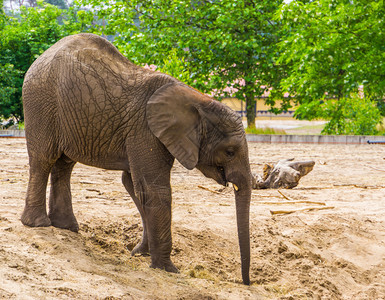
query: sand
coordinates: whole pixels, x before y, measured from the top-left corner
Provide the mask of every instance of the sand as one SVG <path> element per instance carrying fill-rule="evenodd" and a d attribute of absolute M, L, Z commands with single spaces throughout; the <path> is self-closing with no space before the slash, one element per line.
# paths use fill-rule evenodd
<path fill-rule="evenodd" d="M 198 170 L 188 171 L 177 162 L 172 172 L 173 202 L 173 244 L 172 259 L 180 271 L 179 275 L 149 268 L 150 257 L 130 257 L 130 251 L 140 239 L 142 228 L 138 211 L 122 185 L 120 172 L 103 170 L 77 164 L 72 175 L 72 190 L 74 211 L 80 225 L 79 234 L 56 228 L 30 228 L 22 225 L 20 219 L 26 193 L 28 177 L 28 158 L 24 139 L 0 139 L 0 299 L 385 299 L 385 145 L 349 145 L 249 144 L 251 166 L 254 172 L 262 173 L 262 163 L 275 163 L 280 159 L 293 157 L 299 160 L 315 160 L 316 164 L 312 172 L 302 179 L 296 189 L 280 191 L 289 198 L 302 203 L 291 203 L 275 190 L 253 190 L 251 207 L 251 286 L 241 285 L 240 262 L 236 230 L 234 196 L 231 188 L 224 188 L 206 178 Z M 270 211 L 299 211 L 290 214 L 272 215 Z M 306 208 L 325 208 L 321 210 L 302 210 Z M 307 201 L 321 203 L 303 203 Z M 200 185 L 210 190 L 201 189 Z"/>

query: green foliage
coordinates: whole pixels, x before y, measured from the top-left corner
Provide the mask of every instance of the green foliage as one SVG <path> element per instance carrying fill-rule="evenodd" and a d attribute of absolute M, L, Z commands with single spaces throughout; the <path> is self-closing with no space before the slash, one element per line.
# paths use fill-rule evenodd
<path fill-rule="evenodd" d="M 19 120 L 23 118 L 21 91 L 24 75 L 34 60 L 53 44 L 64 36 L 78 32 L 84 27 L 84 23 L 78 22 L 77 11 L 72 8 L 66 11 L 62 10 L 55 6 L 38 1 L 38 7 L 31 7 L 27 8 L 23 6 L 20 9 L 20 13 L 14 16 L 4 16 L 2 24 L 0 21 L 0 66 L 2 66 L 0 73 L 0 91 L 1 95 L 0 118 L 6 119 L 10 117 L 13 117 Z"/>
<path fill-rule="evenodd" d="M 385 118 L 383 118 L 382 123 L 378 124 L 377 126 L 378 134 L 380 135 L 384 135 L 385 137 Z"/>
<path fill-rule="evenodd" d="M 351 1 L 318 0 L 314 1 L 292 1 L 288 4 L 283 4 L 275 19 L 282 23 L 283 29 L 279 45 L 280 55 L 277 61 L 280 65 L 285 65 L 288 71 L 288 76 L 281 81 L 282 89 L 290 93 L 302 107 L 298 114 L 301 118 L 312 119 L 328 114 L 321 110 L 326 107 L 320 104 L 326 97 L 348 98 L 351 93 L 357 93 L 363 88 L 366 97 L 374 99 L 383 99 L 385 92 L 385 48 L 384 44 L 385 32 L 385 10 L 383 1 Z M 335 111 L 335 107 L 327 111 L 331 113 Z M 333 126 L 335 131 L 339 132 L 338 126 Z M 382 100 L 377 100 L 380 107 Z M 360 103 L 360 99 L 355 99 Z"/>
<path fill-rule="evenodd" d="M 155 64 L 163 69 L 167 68 L 165 58 L 172 52 L 184 65 L 184 70 L 189 76 L 185 82 L 204 92 L 211 93 L 218 97 L 231 95 L 247 101 L 249 125 L 253 123 L 255 117 L 254 112 L 255 98 L 263 94 L 268 88 L 277 84 L 278 68 L 273 64 L 274 48 L 280 24 L 271 20 L 281 1 L 235 1 L 231 0 L 211 1 L 194 1 L 180 0 L 176 1 L 154 0 L 149 1 L 137 0 L 127 2 L 117 1 L 84 0 L 79 3 L 93 7 L 100 20 L 105 20 L 106 26 L 99 26 L 99 33 L 111 35 L 117 35 L 114 42 L 123 54 L 136 63 L 141 64 Z M 229 86 L 233 86 L 232 93 L 228 91 Z"/>
<path fill-rule="evenodd" d="M 157 71 L 165 73 L 174 77 L 185 83 L 189 82 L 190 80 L 190 76 L 188 71 L 187 70 L 186 63 L 184 58 L 179 58 L 176 53 L 177 53 L 177 49 L 172 49 L 166 59 L 164 59 L 162 64 L 158 67 L 157 66 Z"/>
<path fill-rule="evenodd" d="M 317 110 L 316 114 L 320 117 L 329 121 L 325 126 L 321 134 L 348 135 L 375 135 L 379 133 L 377 126 L 382 121 L 382 117 L 374 101 L 367 98 L 362 98 L 357 95 L 352 95 L 348 98 L 331 99 L 316 103 L 318 104 L 310 108 Z M 301 113 L 305 107 L 309 107 L 305 105 L 300 107 L 296 113 Z"/>
<path fill-rule="evenodd" d="M 3 0 L 0 0 L 0 31 L 3 30 L 6 19 L 6 17 L 3 6 Z"/>
<path fill-rule="evenodd" d="M 24 130 L 25 126 L 24 122 L 18 122 L 17 126 L 18 124 L 18 129 L 20 130 Z"/>
<path fill-rule="evenodd" d="M 21 101 L 13 101 L 16 96 L 21 94 L 21 87 L 22 83 L 21 72 L 15 69 L 13 65 L 9 64 L 1 65 L 0 63 L 0 109 L 1 107 L 0 115 L 0 119 L 5 116 L 7 118 L 12 115 L 16 112 L 22 112 Z"/>

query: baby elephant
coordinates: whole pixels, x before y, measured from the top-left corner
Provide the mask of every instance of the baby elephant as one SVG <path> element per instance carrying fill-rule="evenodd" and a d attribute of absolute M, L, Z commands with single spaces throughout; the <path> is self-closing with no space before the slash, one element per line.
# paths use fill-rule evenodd
<path fill-rule="evenodd" d="M 23 98 L 25 117 L 25 128 L 30 168 L 30 175 L 24 211 L 21 218 L 22 223 L 29 226 L 53 226 L 78 232 L 78 224 L 73 213 L 70 186 L 71 173 L 76 162 L 105 169 L 123 171 L 122 180 L 124 185 L 140 212 L 144 229 L 142 241 L 135 247 L 132 253 L 151 253 L 151 267 L 173 272 L 178 271 L 169 258 L 172 247 L 171 226 L 171 199 L 170 172 L 175 158 L 187 169 L 197 168 L 207 177 L 212 178 L 222 185 L 232 182 L 234 186 L 238 232 L 242 269 L 243 283 L 249 284 L 250 247 L 249 228 L 249 211 L 252 183 L 252 176 L 250 171 L 247 144 L 241 118 L 231 109 L 170 76 L 142 68 L 129 61 L 107 40 L 93 34 L 79 34 L 63 38 L 41 55 L 32 65 L 26 75 L 23 87 Z M 49 174 L 51 178 L 48 215 L 46 208 L 46 190 Z"/>

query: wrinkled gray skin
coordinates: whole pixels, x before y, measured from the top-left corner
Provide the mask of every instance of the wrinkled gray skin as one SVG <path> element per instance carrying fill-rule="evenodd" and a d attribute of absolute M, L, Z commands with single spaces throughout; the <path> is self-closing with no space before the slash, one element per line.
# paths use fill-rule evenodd
<path fill-rule="evenodd" d="M 290 189 L 296 187 L 299 183 L 300 178 L 308 174 L 313 168 L 316 162 L 312 161 L 302 161 L 294 162 L 292 157 L 292 159 L 286 159 L 280 160 L 277 164 L 273 165 L 265 164 L 263 177 L 259 175 L 254 176 L 253 187 L 255 189 L 266 189 L 270 188 L 274 189 L 281 188 L 285 188 Z"/>
<path fill-rule="evenodd" d="M 138 67 L 122 56 L 114 46 L 101 37 L 89 34 L 81 34 L 63 38 L 37 59 L 26 74 L 23 90 L 26 135 L 30 167 L 30 175 L 25 207 L 21 220 L 23 224 L 30 226 L 52 226 L 78 231 L 78 224 L 73 213 L 70 186 L 71 173 L 76 162 L 101 168 L 123 171 L 122 181 L 141 214 L 144 229 L 142 241 L 133 249 L 132 254 L 150 253 L 153 267 L 172 272 L 178 271 L 169 258 L 172 246 L 171 231 L 171 199 L 170 172 L 175 158 L 188 169 L 198 168 L 204 175 L 225 186 L 229 181 L 235 184 L 236 213 L 241 257 L 243 282 L 249 284 L 250 247 L 249 234 L 249 211 L 252 178 L 249 166 L 248 149 L 241 120 L 232 110 L 169 76 Z M 48 215 L 46 209 L 46 193 L 47 181 L 51 173 L 51 184 Z"/>

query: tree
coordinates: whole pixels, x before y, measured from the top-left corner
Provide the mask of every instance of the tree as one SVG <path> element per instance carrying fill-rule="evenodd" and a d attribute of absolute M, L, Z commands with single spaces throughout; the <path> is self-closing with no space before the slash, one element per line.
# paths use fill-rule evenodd
<path fill-rule="evenodd" d="M 92 23 L 83 14 L 81 20 L 76 10 L 72 9 L 64 11 L 54 6 L 38 1 L 38 8 L 21 6 L 20 13 L 17 17 L 4 16 L 2 24 L 0 21 L 0 119 L 6 119 L 13 117 L 19 120 L 23 120 L 23 114 L 21 93 L 24 75 L 35 59 L 53 44 L 63 37 L 70 34 L 79 32 L 84 26 L 83 22 Z"/>
<path fill-rule="evenodd" d="M 294 96 L 300 107 L 296 112 L 296 116 L 303 119 L 312 119 L 326 116 L 334 122 L 341 121 L 349 118 L 348 108 L 352 105 L 350 99 L 362 103 L 362 108 L 372 107 L 367 103 L 373 98 L 378 107 L 382 106 L 385 92 L 385 47 L 383 42 L 385 37 L 385 9 L 382 1 L 349 1 L 317 0 L 311 2 L 293 1 L 283 4 L 276 16 L 276 21 L 282 23 L 283 30 L 279 47 L 281 53 L 276 63 L 288 67 L 288 76 L 281 81 L 281 88 Z M 344 116 L 340 117 L 341 112 L 345 112 Z"/>
<path fill-rule="evenodd" d="M 281 1 L 249 1 L 245 0 L 235 1 L 231 0 L 211 1 L 167 1 L 163 0 L 119 2 L 115 1 L 83 0 L 82 5 L 91 5 L 97 13 L 99 18 L 106 20 L 106 26 L 99 28 L 101 32 L 112 35 L 117 35 L 114 42 L 123 54 L 136 63 L 143 64 L 154 64 L 161 67 L 165 64 L 164 58 L 173 52 L 177 59 L 185 64 L 184 69 L 189 75 L 187 83 L 206 93 L 211 93 L 215 96 L 220 97 L 231 94 L 237 98 L 246 100 L 248 126 L 255 126 L 255 98 L 261 96 L 265 91 L 274 86 L 279 71 L 273 62 L 274 46 L 278 38 L 279 23 L 272 21 L 273 16 Z"/>

